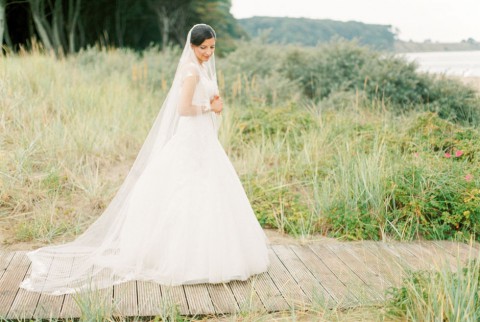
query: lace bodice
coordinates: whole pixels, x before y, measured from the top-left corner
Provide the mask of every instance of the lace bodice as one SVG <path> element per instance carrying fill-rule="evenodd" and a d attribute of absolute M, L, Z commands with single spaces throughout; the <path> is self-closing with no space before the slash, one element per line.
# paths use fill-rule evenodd
<path fill-rule="evenodd" d="M 189 63 L 181 67 L 182 76 L 181 81 L 179 111 L 180 115 L 187 115 L 191 116 L 196 114 L 197 115 L 202 113 L 202 106 L 208 106 L 213 98 L 217 91 L 216 80 L 209 77 L 208 73 L 201 65 L 193 63 Z"/>
<path fill-rule="evenodd" d="M 215 95 L 216 87 L 215 81 L 209 79 L 205 71 L 202 70 L 202 67 L 200 67 L 199 72 L 199 76 L 200 78 L 195 90 L 195 92 L 192 100 L 192 104 L 200 106 L 204 105 L 208 105 Z"/>

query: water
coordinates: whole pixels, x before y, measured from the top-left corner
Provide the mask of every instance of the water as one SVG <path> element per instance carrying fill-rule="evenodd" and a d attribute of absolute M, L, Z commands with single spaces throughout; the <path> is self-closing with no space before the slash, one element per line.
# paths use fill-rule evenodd
<path fill-rule="evenodd" d="M 434 52 L 412 53 L 400 54 L 405 56 L 409 60 L 415 60 L 419 65 L 419 70 L 434 73 L 444 73 L 449 75 L 473 77 L 480 77 L 480 51 L 456 51 L 454 52 Z"/>

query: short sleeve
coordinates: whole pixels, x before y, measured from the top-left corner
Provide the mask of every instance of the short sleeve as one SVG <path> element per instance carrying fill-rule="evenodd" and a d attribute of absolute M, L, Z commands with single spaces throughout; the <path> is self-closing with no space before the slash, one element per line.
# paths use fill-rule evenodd
<path fill-rule="evenodd" d="M 203 90 L 198 90 L 200 81 L 200 75 L 198 67 L 193 64 L 182 66 L 180 73 L 180 80 L 181 82 L 180 87 L 178 107 L 178 111 L 180 115 L 197 115 L 202 113 L 202 103 L 198 104 L 198 97 L 202 95 Z"/>
<path fill-rule="evenodd" d="M 181 67 L 181 83 L 183 83 L 187 77 L 194 77 L 198 80 L 200 76 L 199 67 L 192 63 L 189 63 Z"/>

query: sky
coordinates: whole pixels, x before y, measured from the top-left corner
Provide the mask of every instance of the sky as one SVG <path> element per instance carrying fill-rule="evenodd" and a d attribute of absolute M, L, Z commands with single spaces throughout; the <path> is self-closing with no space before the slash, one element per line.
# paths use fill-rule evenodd
<path fill-rule="evenodd" d="M 480 42 L 480 0 L 232 0 L 231 12 L 235 18 L 246 18 L 254 16 L 295 17 L 303 17 L 317 19 L 329 19 L 341 21 L 348 21 L 352 20 L 367 23 L 390 25 L 399 30 L 398 38 L 402 40 L 422 41 L 427 40 L 443 42 L 458 42 L 471 37 Z"/>

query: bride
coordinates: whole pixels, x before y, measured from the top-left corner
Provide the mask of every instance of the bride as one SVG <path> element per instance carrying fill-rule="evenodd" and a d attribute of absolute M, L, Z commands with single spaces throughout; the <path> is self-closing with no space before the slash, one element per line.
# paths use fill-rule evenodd
<path fill-rule="evenodd" d="M 217 133 L 217 116 L 223 110 L 223 104 L 218 92 L 214 56 L 216 36 L 214 31 L 209 25 L 197 24 L 189 32 L 171 88 L 153 125 L 128 175 L 115 196 L 102 215 L 82 234 L 73 241 L 65 244 L 44 247 L 26 254 L 33 264 L 30 276 L 21 283 L 21 287 L 31 291 L 57 295 L 107 287 L 131 280 L 146 280 L 168 285 L 227 282 L 233 280 L 245 280 L 252 275 L 267 271 L 269 264 L 267 247 L 268 241 L 255 216 L 237 174 L 218 140 Z"/>

